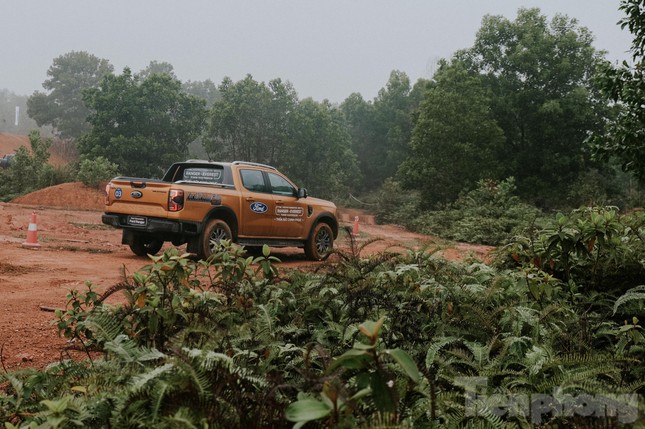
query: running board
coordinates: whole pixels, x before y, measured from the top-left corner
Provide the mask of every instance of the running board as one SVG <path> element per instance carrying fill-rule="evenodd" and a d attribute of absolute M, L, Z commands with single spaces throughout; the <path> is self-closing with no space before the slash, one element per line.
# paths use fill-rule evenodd
<path fill-rule="evenodd" d="M 266 244 L 271 247 L 295 247 L 304 248 L 305 242 L 301 240 L 270 239 L 259 239 L 243 238 L 239 238 L 236 242 L 237 244 L 245 246 L 262 246 Z"/>

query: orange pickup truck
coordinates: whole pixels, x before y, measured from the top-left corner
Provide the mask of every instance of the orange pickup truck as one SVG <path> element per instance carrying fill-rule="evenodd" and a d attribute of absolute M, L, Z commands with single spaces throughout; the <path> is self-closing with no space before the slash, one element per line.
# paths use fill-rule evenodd
<path fill-rule="evenodd" d="M 187 251 L 205 259 L 215 250 L 220 240 L 228 240 L 249 247 L 267 245 L 274 247 L 303 247 L 307 257 L 313 260 L 324 260 L 331 252 L 338 233 L 338 224 L 334 202 L 308 197 L 306 189 L 298 187 L 273 167 L 261 164 L 237 161 L 229 163 L 198 160 L 174 163 L 161 180 L 121 177 L 114 178 L 106 187 L 105 212 L 102 217 L 102 223 L 122 229 L 122 244 L 127 244 L 136 255 L 156 254 L 167 240 L 177 246 L 187 243 Z"/>

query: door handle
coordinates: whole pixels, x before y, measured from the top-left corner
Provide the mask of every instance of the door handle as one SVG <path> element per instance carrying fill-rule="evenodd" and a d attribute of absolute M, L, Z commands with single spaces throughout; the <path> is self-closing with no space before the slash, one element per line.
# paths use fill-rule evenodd
<path fill-rule="evenodd" d="M 275 201 L 276 205 L 280 205 L 284 204 L 284 201 L 282 200 L 277 200 Z"/>

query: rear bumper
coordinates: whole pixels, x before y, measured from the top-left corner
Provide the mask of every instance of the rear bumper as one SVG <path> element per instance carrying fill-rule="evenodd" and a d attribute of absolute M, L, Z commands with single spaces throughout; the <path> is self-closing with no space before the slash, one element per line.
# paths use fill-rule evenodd
<path fill-rule="evenodd" d="M 108 225 L 118 228 L 145 233 L 160 233 L 183 234 L 192 235 L 198 233 L 198 228 L 196 224 L 191 222 L 190 223 L 172 220 L 150 217 L 146 217 L 146 221 L 145 225 L 134 225 L 128 222 L 128 215 L 122 214 L 106 213 L 102 215 L 102 223 Z"/>

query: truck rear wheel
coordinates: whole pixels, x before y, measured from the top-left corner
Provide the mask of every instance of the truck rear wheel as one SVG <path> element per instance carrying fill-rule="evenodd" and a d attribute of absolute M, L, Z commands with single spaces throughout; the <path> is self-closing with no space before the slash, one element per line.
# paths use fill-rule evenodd
<path fill-rule="evenodd" d="M 317 261 L 326 259 L 330 254 L 333 249 L 333 242 L 334 240 L 333 233 L 329 225 L 321 222 L 314 227 L 305 245 L 305 253 L 308 258 L 312 260 L 317 260 Z"/>
<path fill-rule="evenodd" d="M 200 256 L 202 259 L 206 259 L 218 249 L 220 244 L 219 244 L 221 240 L 232 240 L 232 236 L 231 229 L 225 221 L 218 219 L 212 219 L 206 224 L 201 237 Z"/>
<path fill-rule="evenodd" d="M 156 255 L 163 246 L 163 241 L 158 239 L 138 235 L 133 237 L 133 241 L 129 246 L 131 250 L 135 255 L 139 256 Z"/>

